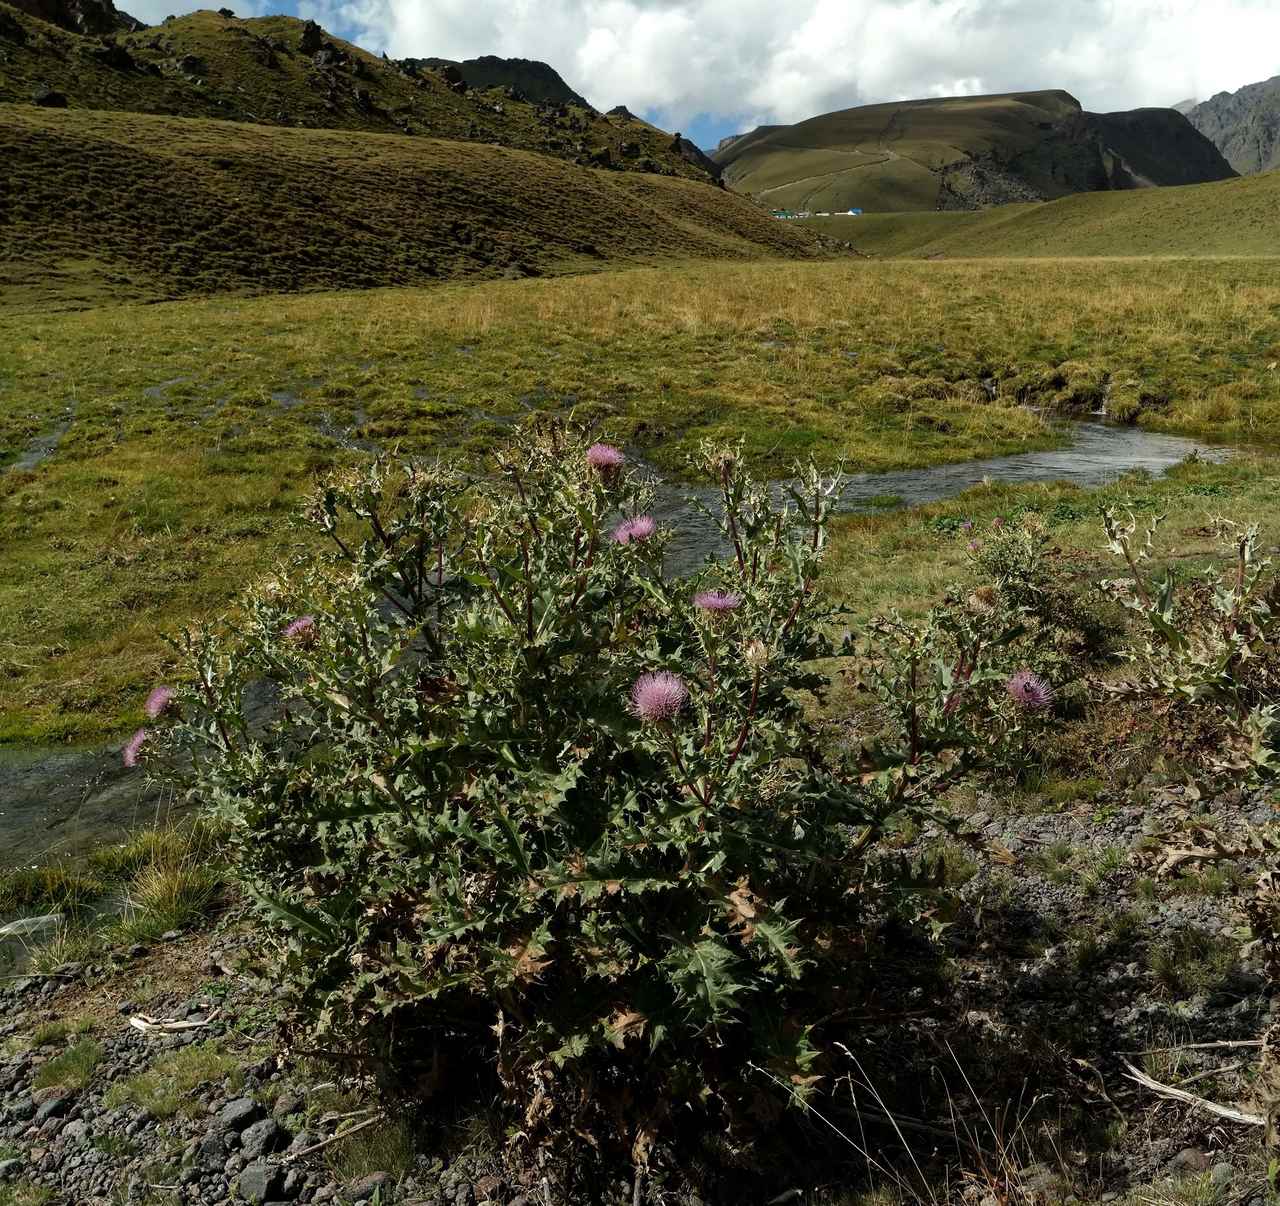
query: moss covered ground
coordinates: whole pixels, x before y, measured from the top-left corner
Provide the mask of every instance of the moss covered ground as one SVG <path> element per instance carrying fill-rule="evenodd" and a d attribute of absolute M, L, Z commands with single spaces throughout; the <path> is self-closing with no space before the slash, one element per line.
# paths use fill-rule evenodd
<path fill-rule="evenodd" d="M 807 452 L 863 471 L 907 467 L 1048 446 L 1057 438 L 1030 406 L 1091 410 L 1114 382 L 1145 424 L 1240 442 L 1267 441 L 1280 427 L 1280 337 L 1275 324 L 1280 288 L 1267 262 L 983 264 L 883 263 L 704 265 L 427 289 L 102 307 L 78 313 L 9 314 L 0 325 L 0 742 L 97 739 L 135 722 L 143 688 L 164 671 L 166 630 L 225 606 L 252 577 L 299 547 L 295 509 L 318 478 L 374 447 L 478 461 L 515 419 L 535 409 L 576 416 L 677 473 L 699 439 L 741 436 L 756 468 L 780 473 Z M 896 519 L 886 518 L 884 532 L 908 532 Z"/>

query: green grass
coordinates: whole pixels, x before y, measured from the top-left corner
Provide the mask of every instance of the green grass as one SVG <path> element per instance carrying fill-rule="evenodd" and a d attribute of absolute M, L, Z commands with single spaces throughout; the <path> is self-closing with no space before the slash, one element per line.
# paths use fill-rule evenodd
<path fill-rule="evenodd" d="M 70 1091 L 79 1091 L 88 1084 L 96 1067 L 103 1057 L 104 1049 L 100 1043 L 92 1039 L 83 1039 L 38 1067 L 32 1082 L 35 1089 L 56 1087 Z"/>
<path fill-rule="evenodd" d="M 1253 176 L 1213 183 L 1131 191 L 1084 193 L 1045 203 L 1001 206 L 976 213 L 961 212 L 866 215 L 861 218 L 807 220 L 799 224 L 853 243 L 861 251 L 888 256 L 965 258 L 1180 257 L 1280 256 L 1280 170 Z"/>
<path fill-rule="evenodd" d="M 84 1033 L 92 1028 L 92 1022 L 87 1019 L 61 1019 L 37 1025 L 30 1035 L 31 1046 L 36 1047 L 55 1044 L 70 1036 L 76 1036 Z"/>
<path fill-rule="evenodd" d="M 478 458 L 505 433 L 484 415 L 517 416 L 529 409 L 573 413 L 677 472 L 699 440 L 742 437 L 752 466 L 776 474 L 806 450 L 859 471 L 906 467 L 1047 446 L 1054 435 L 1018 402 L 1069 406 L 1108 379 L 1138 383 L 1150 402 L 1143 423 L 1245 441 L 1280 429 L 1280 338 L 1270 317 L 1280 303 L 1280 285 L 1267 262 L 1083 263 L 1043 261 L 1031 264 L 793 263 L 703 265 L 429 289 L 194 302 L 0 318 L 0 378 L 7 384 L 0 427 L 0 742 L 98 738 L 139 722 L 143 692 L 170 668 L 163 631 L 225 608 L 248 581 L 309 544 L 290 520 L 313 483 L 353 457 L 341 444 L 346 437 L 418 455 Z M 878 516 L 843 524 L 837 574 L 864 554 L 906 554 L 900 574 L 930 586 L 964 551 L 910 517 Z M 32 471 L 2 471 L 34 441 L 58 429 L 69 405 L 75 414 L 53 455 Z M 901 594 L 900 576 L 861 572 L 846 585 L 854 604 Z M 1094 500 L 1078 492 L 1042 491 L 1025 497 L 1089 518 Z M 975 504 L 968 499 L 926 512 L 955 526 Z M 1204 489 L 1230 489 L 1236 479 L 1205 473 Z M 980 496 L 990 510 L 1015 496 L 995 490 Z M 1200 510 L 1223 509 L 1223 497 L 1203 497 Z"/>
<path fill-rule="evenodd" d="M 152 1117 L 159 1119 L 171 1117 L 180 1112 L 198 1112 L 202 1106 L 190 1096 L 192 1091 L 201 1085 L 231 1077 L 238 1092 L 240 1075 L 240 1061 L 213 1041 L 183 1048 L 174 1054 L 157 1061 L 151 1069 L 136 1076 L 113 1083 L 104 1098 L 105 1107 L 112 1110 L 127 1103 L 145 1111 Z"/>
<path fill-rule="evenodd" d="M 0 1206 L 45 1206 L 53 1201 L 55 1195 L 53 1190 L 23 1181 L 10 1185 L 0 1185 Z"/>
<path fill-rule="evenodd" d="M 753 203 L 703 182 L 664 176 L 594 170 L 528 151 L 475 143 L 336 130 L 291 129 L 199 119 L 0 105 L 0 150 L 13 198 L 0 239 L 0 311 L 227 292 L 258 293 L 430 283 L 456 277 L 527 276 L 597 268 L 607 263 L 647 263 L 701 257 L 732 259 L 815 254 L 812 234 L 776 223 Z"/>
<path fill-rule="evenodd" d="M 458 96 L 433 72 L 404 73 L 398 64 L 326 34 L 326 40 L 349 58 L 334 69 L 322 71 L 300 47 L 303 22 L 287 15 L 231 20 L 205 9 L 119 39 L 141 69 L 117 70 L 94 58 L 97 42 L 44 23 L 0 2 L 0 10 L 26 32 L 22 43 L 6 42 L 0 65 L 0 102 L 29 103 L 34 87 L 43 84 L 65 93 L 72 109 L 112 110 L 228 119 L 266 125 L 313 127 L 380 133 L 422 135 L 514 147 L 568 160 L 607 152 L 617 167 L 656 171 L 706 181 L 708 175 L 670 150 L 671 137 L 642 122 L 619 119 L 576 108 L 561 113 L 485 89 Z M 195 69 L 184 73 L 177 64 L 185 55 L 196 59 Z"/>

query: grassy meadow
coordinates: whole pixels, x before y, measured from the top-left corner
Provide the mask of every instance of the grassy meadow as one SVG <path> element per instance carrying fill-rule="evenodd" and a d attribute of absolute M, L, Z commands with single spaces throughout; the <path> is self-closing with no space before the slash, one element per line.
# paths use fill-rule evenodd
<path fill-rule="evenodd" d="M 1124 191 L 1080 193 L 1049 202 L 1006 205 L 978 211 L 867 214 L 859 218 L 808 219 L 798 224 L 852 243 L 861 251 L 875 255 L 931 258 L 1196 257 L 1274 257 L 1280 255 L 1280 170 L 1216 183 Z"/>
<path fill-rule="evenodd" d="M 251 578 L 300 546 L 292 516 L 314 482 L 372 446 L 479 462 L 515 419 L 534 410 L 574 416 L 677 473 L 700 439 L 743 437 L 753 467 L 778 474 L 807 452 L 861 471 L 900 468 L 1048 446 L 1058 437 L 1026 404 L 1065 411 L 1094 409 L 1109 387 L 1133 403 L 1143 424 L 1240 442 L 1265 441 L 1280 421 L 1280 341 L 1274 321 L 1280 289 L 1269 264 L 1248 261 L 1090 264 L 1040 261 L 1033 264 L 789 263 L 699 265 L 417 290 L 196 301 L 0 317 L 0 620 L 0 741 L 98 739 L 136 720 L 142 689 L 164 671 L 164 631 L 226 605 Z M 878 520 L 892 542 L 916 522 Z"/>

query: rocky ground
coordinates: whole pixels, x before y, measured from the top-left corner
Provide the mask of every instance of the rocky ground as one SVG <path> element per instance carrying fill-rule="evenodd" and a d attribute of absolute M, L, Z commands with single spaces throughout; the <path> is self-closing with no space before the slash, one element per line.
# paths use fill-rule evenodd
<path fill-rule="evenodd" d="M 960 903 L 937 919 L 948 960 L 944 992 L 921 997 L 923 1009 L 860 1031 L 866 1078 L 922 1133 L 876 1135 L 875 1157 L 886 1169 L 951 1164 L 950 1181 L 931 1198 L 1000 1206 L 1005 1202 L 1272 1203 L 1260 1127 L 1234 1123 L 1134 1084 L 1125 1060 L 1160 1083 L 1248 1113 L 1262 1113 L 1257 1046 L 1199 1046 L 1255 1043 L 1274 1019 L 1270 984 L 1248 939 L 1237 890 L 1251 868 L 1155 875 L 1166 840 L 1189 806 L 1175 792 L 1076 785 L 1075 797 L 1061 802 L 1045 789 L 1008 800 L 978 790 L 959 803 L 965 819 L 953 834 L 936 827 L 899 835 L 900 853 L 937 858 Z M 261 954 L 251 922 L 231 902 L 209 927 L 40 976 L 0 981 L 0 1206 L 39 1204 L 290 1202 L 542 1203 L 547 1189 L 504 1178 L 493 1142 L 452 1139 L 386 1110 L 373 1088 L 282 1045 L 272 989 L 248 969 Z M 1269 800 L 1236 794 L 1216 802 L 1211 813 L 1224 829 L 1271 820 Z M 795 1201 L 857 1202 L 851 1185 L 808 1185 L 798 1169 Z M 972 1151 L 956 1176 L 952 1145 L 929 1137 L 930 1129 L 964 1135 Z M 653 1189 L 645 1200 L 688 1204 L 694 1197 Z M 148 1031 L 131 1024 L 138 1017 L 163 1023 Z"/>

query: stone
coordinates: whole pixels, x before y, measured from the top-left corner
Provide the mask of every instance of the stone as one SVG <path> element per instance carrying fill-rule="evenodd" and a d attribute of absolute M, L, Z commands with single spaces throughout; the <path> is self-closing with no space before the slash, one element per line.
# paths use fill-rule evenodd
<path fill-rule="evenodd" d="M 390 1181 L 390 1174 L 385 1171 L 378 1171 L 367 1176 L 354 1183 L 347 1191 L 353 1202 L 361 1202 L 368 1201 L 378 1191 L 388 1185 Z"/>
<path fill-rule="evenodd" d="M 304 25 L 299 41 L 299 51 L 305 55 L 313 55 L 320 49 L 324 42 L 323 29 L 312 20 L 307 20 Z"/>
<path fill-rule="evenodd" d="M 2 1181 L 16 1177 L 23 1167 L 23 1163 L 21 1159 L 15 1158 L 0 1161 L 0 1181 Z"/>
<path fill-rule="evenodd" d="M 0 11 L 0 38 L 20 44 L 25 44 L 27 40 L 25 27 L 5 12 Z"/>
<path fill-rule="evenodd" d="M 1220 1162 L 1213 1165 L 1210 1171 L 1210 1178 L 1213 1184 L 1220 1187 L 1227 1187 L 1235 1177 L 1235 1170 L 1232 1164 L 1225 1162 Z"/>
<path fill-rule="evenodd" d="M 223 1127 L 238 1132 L 242 1131 L 259 1117 L 260 1109 L 258 1103 L 249 1098 L 241 1097 L 226 1104 L 218 1114 L 218 1122 Z"/>
<path fill-rule="evenodd" d="M 238 1183 L 240 1195 L 244 1200 L 257 1206 L 261 1206 L 274 1197 L 281 1180 L 279 1167 L 273 1163 L 259 1161 L 250 1164 L 241 1172 Z"/>
<path fill-rule="evenodd" d="M 56 1097 L 42 1103 L 37 1110 L 33 1119 L 34 1125 L 40 1126 L 50 1119 L 59 1118 L 65 1115 L 71 1104 L 70 1099 L 63 1097 Z"/>
<path fill-rule="evenodd" d="M 39 86 L 32 92 L 32 103 L 39 107 L 50 108 L 68 108 L 68 102 L 66 96 L 62 93 L 44 86 Z"/>
<path fill-rule="evenodd" d="M 1187 1173 L 1203 1173 L 1209 1169 L 1210 1163 L 1208 1156 L 1198 1148 L 1189 1147 L 1180 1151 L 1170 1162 L 1169 1167 L 1171 1171 Z"/>
<path fill-rule="evenodd" d="M 287 1145 L 289 1135 L 272 1119 L 268 1118 L 255 1123 L 244 1130 L 241 1136 L 242 1152 L 246 1159 L 255 1160 L 278 1149 Z"/>
<path fill-rule="evenodd" d="M 195 1153 L 195 1159 L 199 1167 L 208 1170 L 214 1170 L 223 1167 L 227 1153 L 226 1134 L 216 1131 L 208 1133 L 199 1143 Z"/>
<path fill-rule="evenodd" d="M 301 1111 L 304 1107 L 304 1100 L 299 1094 L 291 1092 L 284 1092 L 276 1100 L 273 1107 L 273 1115 L 278 1119 L 284 1118 Z"/>

